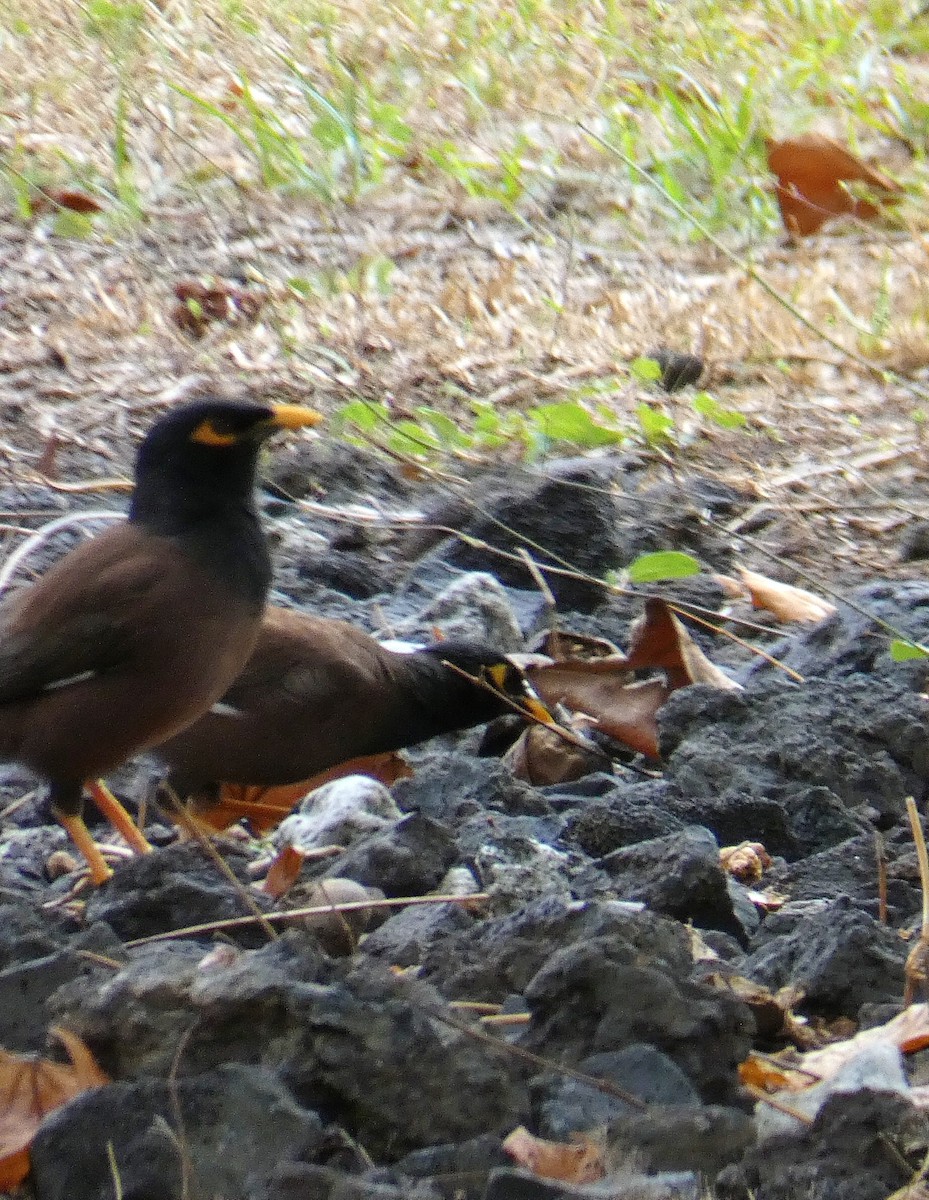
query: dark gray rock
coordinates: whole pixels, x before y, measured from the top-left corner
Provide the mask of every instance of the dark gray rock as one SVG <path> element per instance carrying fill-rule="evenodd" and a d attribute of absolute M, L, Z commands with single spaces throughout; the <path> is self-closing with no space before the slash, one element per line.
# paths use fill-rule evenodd
<path fill-rule="evenodd" d="M 738 1091 L 736 1068 L 748 1052 L 754 1031 L 754 1020 L 746 1007 L 733 994 L 684 978 L 617 937 L 596 936 L 554 952 L 524 990 L 532 1019 L 522 1044 L 537 1053 L 573 1065 L 592 1054 L 643 1041 L 664 1052 L 685 1072 L 707 1102 L 728 1102 Z"/>
<path fill-rule="evenodd" d="M 251 911 L 240 895 L 196 842 L 185 842 L 133 857 L 120 865 L 109 882 L 93 892 L 87 904 L 87 919 L 107 922 L 122 939 L 130 940 L 169 931 L 191 925 L 250 915 Z M 249 881 L 245 870 L 248 859 L 240 847 L 228 842 L 222 848 L 223 857 L 246 887 Z M 246 927 L 234 935 L 244 945 L 255 945 L 267 939 L 260 929 Z M 255 903 L 266 908 L 272 907 L 266 898 L 254 893 Z"/>
<path fill-rule="evenodd" d="M 499 492 L 481 497 L 481 512 L 472 515 L 463 531 L 471 538 L 515 554 L 517 545 L 532 545 L 536 562 L 563 565 L 560 561 L 568 553 L 573 567 L 588 574 L 601 577 L 609 570 L 623 566 L 631 558 L 615 498 L 607 486 L 602 468 L 580 461 L 557 473 L 550 464 L 544 473 L 512 477 Z M 521 565 L 488 552 L 473 543 L 457 540 L 445 544 L 443 558 L 461 569 L 492 571 L 504 584 L 528 589 L 534 586 L 531 574 Z M 580 580 L 550 575 L 548 582 L 559 606 L 589 611 L 601 603 L 604 597 L 603 588 Z"/>
<path fill-rule="evenodd" d="M 847 840 L 835 846 L 790 864 L 775 864 L 765 878 L 766 885 L 789 895 L 792 901 L 834 900 L 844 896 L 851 898 L 856 907 L 874 917 L 878 916 L 879 904 L 875 837 L 873 831 Z M 887 871 L 888 918 L 893 925 L 904 925 L 920 912 L 921 894 L 915 852 L 909 830 L 901 827 L 899 836 L 885 838 L 884 849 Z"/>
<path fill-rule="evenodd" d="M 406 1180 L 398 1184 L 383 1182 L 363 1176 L 351 1175 L 327 1166 L 299 1163 L 287 1163 L 278 1167 L 265 1189 L 251 1200 L 442 1200 L 441 1194 L 425 1181 Z"/>
<path fill-rule="evenodd" d="M 520 993 L 557 949 L 602 936 L 630 948 L 645 959 L 677 974 L 688 974 L 692 965 L 690 942 L 684 927 L 646 912 L 632 914 L 607 902 L 571 903 L 554 899 L 540 899 L 509 915 L 483 921 L 471 929 L 444 939 L 428 952 L 422 966 L 422 977 L 436 984 L 448 998 L 502 1002 L 509 993 Z"/>
<path fill-rule="evenodd" d="M 699 1105 L 700 1098 L 692 1083 L 674 1062 L 651 1045 L 633 1043 L 617 1051 L 609 1051 L 590 1056 L 578 1063 L 578 1071 L 612 1084 L 649 1105 Z M 583 1132 L 606 1125 L 614 1118 L 631 1116 L 639 1110 L 619 1097 L 573 1077 L 560 1074 L 547 1074 L 532 1081 L 533 1107 L 539 1136 L 557 1141 L 567 1141 L 573 1132 Z"/>
<path fill-rule="evenodd" d="M 817 909 L 798 921 L 782 935 L 772 937 L 745 959 L 740 968 L 742 974 L 765 985 L 774 991 L 786 985 L 799 988 L 803 995 L 802 1008 L 818 1012 L 856 1017 L 861 1004 L 891 1002 L 900 997 L 907 948 L 895 931 L 854 908 L 845 897 Z"/>
<path fill-rule="evenodd" d="M 913 1179 L 924 1158 L 929 1140 L 925 1114 L 919 1112 L 905 1096 L 896 1093 L 865 1091 L 835 1095 L 825 1104 L 811 1126 L 801 1134 L 773 1139 L 747 1154 L 741 1163 L 726 1168 L 716 1179 L 715 1195 L 721 1200 L 796 1200 L 800 1197 L 814 1197 L 818 1200 L 885 1200 Z"/>
<path fill-rule="evenodd" d="M 364 954 L 382 959 L 396 966 L 404 967 L 420 963 L 433 945 L 452 934 L 473 927 L 476 919 L 458 904 L 407 907 L 389 917 L 380 927 L 366 937 L 364 944 Z"/>
<path fill-rule="evenodd" d="M 698 1107 L 655 1104 L 643 1112 L 631 1113 L 610 1123 L 608 1134 L 611 1151 L 621 1157 L 629 1155 L 646 1173 L 694 1171 L 711 1177 L 732 1162 L 738 1162 L 756 1142 L 755 1123 L 748 1114 L 735 1108 L 711 1105 Z"/>
<path fill-rule="evenodd" d="M 228 1064 L 210 1073 L 180 1080 L 173 1085 L 155 1079 L 115 1084 L 83 1094 L 45 1119 L 31 1147 L 32 1179 L 36 1200 L 113 1200 L 114 1177 L 120 1179 L 120 1195 L 137 1200 L 207 1200 L 221 1194 L 225 1200 L 249 1200 L 281 1158 L 312 1157 L 321 1145 L 323 1126 L 317 1114 L 302 1108 L 267 1069 Z"/>
<path fill-rule="evenodd" d="M 352 971 L 345 963 L 328 961 L 303 934 L 292 933 L 259 950 L 244 954 L 229 965 L 200 970 L 198 948 L 155 954 L 156 947 L 87 995 L 67 987 L 56 998 L 69 1023 L 89 1044 L 106 1071 L 120 1078 L 199 1074 L 231 1061 L 274 1069 L 300 1102 L 343 1126 L 374 1158 L 390 1160 L 422 1146 L 503 1131 L 520 1122 L 528 1100 L 511 1061 L 440 1021 L 446 1007 L 434 992 L 363 961 Z M 187 1032 L 182 1054 L 174 1067 L 179 1032 Z M 480 1104 L 462 1104 L 462 1096 L 480 1096 Z"/>
<path fill-rule="evenodd" d="M 501 1138 L 484 1135 L 459 1144 L 435 1146 L 411 1153 L 398 1162 L 395 1167 L 396 1172 L 409 1178 L 427 1180 L 449 1200 L 479 1200 L 483 1195 L 490 1173 L 497 1168 L 511 1165 L 512 1160 L 502 1148 Z"/>
<path fill-rule="evenodd" d="M 845 679 L 810 679 L 801 687 L 766 680 L 747 692 L 720 691 L 702 684 L 682 689 L 672 695 L 659 716 L 662 754 L 666 761 L 666 777 L 693 802 L 730 792 L 779 799 L 785 786 L 798 784 L 827 788 L 848 808 L 875 809 L 887 825 L 902 819 L 905 795 L 922 794 L 929 783 L 929 745 L 926 703 L 891 679 L 855 676 Z M 758 829 L 744 836 L 758 837 Z"/>
<path fill-rule="evenodd" d="M 436 887 L 456 858 L 455 842 L 451 830 L 441 822 L 419 813 L 410 813 L 385 832 L 376 833 L 357 842 L 344 854 L 333 860 L 324 874 L 324 878 L 339 877 L 351 879 L 366 886 L 378 888 L 388 897 L 423 895 Z"/>
<path fill-rule="evenodd" d="M 96 964 L 88 954 L 122 955 L 121 945 L 106 925 L 97 924 L 75 937 L 69 948 L 15 965 L 11 965 L 0 971 L 0 1043 L 6 1050 L 24 1052 L 44 1050 L 46 1044 L 49 1023 L 48 1000 L 61 986 L 76 983 L 85 989 L 93 978 L 101 979 L 111 968 Z"/>
<path fill-rule="evenodd" d="M 547 800 L 556 811 L 568 813 L 561 836 L 566 843 L 575 845 L 592 858 L 602 858 L 612 851 L 650 839 L 662 837 L 682 829 L 685 823 L 669 809 L 669 789 L 663 781 L 628 783 L 602 776 L 593 778 L 607 779 L 611 785 L 608 790 L 598 792 L 593 800 L 580 788 L 576 793 L 566 788 L 547 791 Z M 583 784 L 592 777 L 577 782 Z"/>
<path fill-rule="evenodd" d="M 718 843 L 710 831 L 699 826 L 690 826 L 679 832 L 614 851 L 600 860 L 598 865 L 612 877 L 622 898 L 643 901 L 654 911 L 703 927 L 714 928 L 742 937 L 745 931 L 735 915 L 727 877 L 720 864 Z"/>
<path fill-rule="evenodd" d="M 473 756 L 453 752 L 429 755 L 426 761 L 420 764 L 414 777 L 397 783 L 391 791 L 400 809 L 421 812 L 437 820 L 459 824 L 466 816 L 494 812 L 512 814 L 541 815 L 552 811 L 539 792 L 528 784 L 516 779 L 504 764 L 494 759 L 478 759 Z"/>

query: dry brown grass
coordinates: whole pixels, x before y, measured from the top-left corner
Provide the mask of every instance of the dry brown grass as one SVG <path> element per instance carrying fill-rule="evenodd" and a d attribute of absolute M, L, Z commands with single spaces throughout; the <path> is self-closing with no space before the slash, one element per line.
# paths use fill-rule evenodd
<path fill-rule="evenodd" d="M 467 418 L 471 398 L 522 411 L 553 399 L 576 399 L 583 385 L 607 385 L 600 398 L 626 420 L 644 391 L 627 370 L 628 360 L 660 344 L 705 355 L 713 393 L 751 418 L 751 434 L 706 429 L 683 396 L 665 400 L 681 442 L 677 461 L 752 487 L 790 515 L 778 548 L 806 563 L 855 574 L 891 569 L 888 537 L 925 484 L 921 447 L 922 374 L 929 365 L 928 243 L 920 210 L 922 153 L 893 157 L 890 138 L 870 135 L 863 116 L 920 111 L 926 57 L 921 42 L 891 39 L 887 5 L 759 0 L 736 5 L 494 0 L 331 4 L 299 0 L 164 0 L 140 5 L 129 33 L 112 4 L 0 0 L 0 141 L 9 192 L 1 233 L 0 400 L 9 471 L 18 478 L 54 428 L 62 436 L 61 469 L 122 464 L 135 410 L 182 395 L 203 378 L 263 393 L 285 390 L 334 407 L 355 395 L 385 399 L 400 415 L 428 403 Z M 780 242 L 758 148 L 762 133 L 813 125 L 866 139 L 912 187 L 896 228 L 856 229 L 787 249 Z M 330 98 L 367 104 L 356 125 L 383 175 L 360 185 L 334 154 L 324 165 L 337 198 L 285 181 L 263 188 L 255 162 L 231 130 L 176 89 L 183 87 L 245 128 L 241 79 L 294 143 L 312 148 L 305 98 L 288 60 Z M 256 323 L 212 326 L 204 339 L 193 340 L 172 321 L 173 284 L 185 277 L 243 277 L 267 288 L 271 299 Z M 713 184 L 674 118 L 674 98 L 711 117 L 708 136 L 722 138 L 726 121 L 712 111 L 740 88 L 755 106 L 729 180 Z M 17 219 L 11 197 L 24 182 L 81 185 L 107 197 L 107 211 L 83 239 L 56 237 L 53 215 Z M 724 249 L 694 235 L 660 189 L 661 171 L 638 176 L 583 130 L 594 129 L 645 165 L 663 164 L 692 186 L 693 215 L 712 226 Z M 496 186 L 508 183 L 506 163 L 520 174 L 512 205 L 475 195 L 428 157 L 444 141 Z M 392 106 L 411 132 L 402 153 L 392 154 L 370 98 Z M 817 22 L 838 31 L 827 58 L 814 60 Z M 131 166 L 119 176 L 112 149 L 119 131 L 125 134 Z M 754 271 L 827 337 L 820 337 L 753 277 Z M 861 356 L 902 373 L 889 381 L 862 365 Z M 843 106 L 817 94 L 829 80 Z"/>

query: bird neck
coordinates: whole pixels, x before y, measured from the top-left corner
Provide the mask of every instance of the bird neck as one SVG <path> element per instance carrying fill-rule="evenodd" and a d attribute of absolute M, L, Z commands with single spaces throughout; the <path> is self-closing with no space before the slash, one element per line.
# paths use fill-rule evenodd
<path fill-rule="evenodd" d="M 446 732 L 463 729 L 489 721 L 507 711 L 507 706 L 492 693 L 477 687 L 445 666 L 438 657 L 430 653 L 416 653 L 404 657 L 402 664 L 404 692 L 408 703 L 396 709 L 396 721 L 406 734 L 406 744 L 412 744 Z"/>
<path fill-rule="evenodd" d="M 259 610 L 263 607 L 271 579 L 271 560 L 254 502 L 251 484 L 242 494 L 232 496 L 199 485 L 179 486 L 176 479 L 161 478 L 155 471 L 138 480 L 130 508 L 129 520 L 153 535 L 170 539 L 179 544 L 203 569 L 224 582 L 231 592 Z"/>

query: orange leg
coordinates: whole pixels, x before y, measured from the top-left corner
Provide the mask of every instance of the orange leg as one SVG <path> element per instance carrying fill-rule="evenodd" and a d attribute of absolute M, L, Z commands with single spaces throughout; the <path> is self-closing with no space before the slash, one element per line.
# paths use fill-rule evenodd
<path fill-rule="evenodd" d="M 102 780 L 93 780 L 86 783 L 87 790 L 97 807 L 103 815 L 123 837 L 129 846 L 138 853 L 150 853 L 152 848 L 127 811 L 112 793 Z"/>
<path fill-rule="evenodd" d="M 76 848 L 88 864 L 91 880 L 94 886 L 99 886 L 111 878 L 112 871 L 104 859 L 100 849 L 93 840 L 84 822 L 83 817 L 77 814 L 69 814 L 53 808 L 55 817 L 68 834 Z"/>

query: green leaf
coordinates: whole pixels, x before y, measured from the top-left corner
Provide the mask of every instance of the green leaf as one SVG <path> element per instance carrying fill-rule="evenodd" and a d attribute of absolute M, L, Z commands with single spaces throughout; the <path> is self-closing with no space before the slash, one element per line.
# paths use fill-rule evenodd
<path fill-rule="evenodd" d="M 744 428 L 748 423 L 748 418 L 739 410 L 727 408 L 721 404 L 710 394 L 706 392 L 700 392 L 693 399 L 694 410 L 701 416 L 706 418 L 722 428 L 729 429 Z"/>
<path fill-rule="evenodd" d="M 362 400 L 355 400 L 347 403 L 333 415 L 333 429 L 352 427 L 365 432 L 369 432 L 382 422 L 388 420 L 388 412 L 385 405 Z"/>
<path fill-rule="evenodd" d="M 661 551 L 639 555 L 628 567 L 628 578 L 631 583 L 644 584 L 673 579 L 685 578 L 700 573 L 702 565 L 692 556 L 683 552 L 671 551 Z"/>
<path fill-rule="evenodd" d="M 890 653 L 893 661 L 898 662 L 916 659 L 923 659 L 929 657 L 929 649 L 918 644 L 902 639 L 894 639 L 890 644 Z"/>
<path fill-rule="evenodd" d="M 93 220 L 90 214 L 81 213 L 66 209 L 61 209 L 56 214 L 52 226 L 52 231 L 55 236 L 66 238 L 85 239 L 93 233 Z"/>
<path fill-rule="evenodd" d="M 644 402 L 636 407 L 635 413 L 645 438 L 649 444 L 655 445 L 672 440 L 674 425 L 673 419 L 658 409 Z"/>
<path fill-rule="evenodd" d="M 638 357 L 629 364 L 631 373 L 640 381 L 651 383 L 659 381 L 662 376 L 663 370 L 661 365 L 657 360 L 647 357 Z"/>
<path fill-rule="evenodd" d="M 624 435 L 619 431 L 597 423 L 588 411 L 576 403 L 563 402 L 554 404 L 537 406 L 529 415 L 546 438 L 555 441 L 564 441 L 587 448 L 592 448 L 619 443 L 624 440 Z"/>

